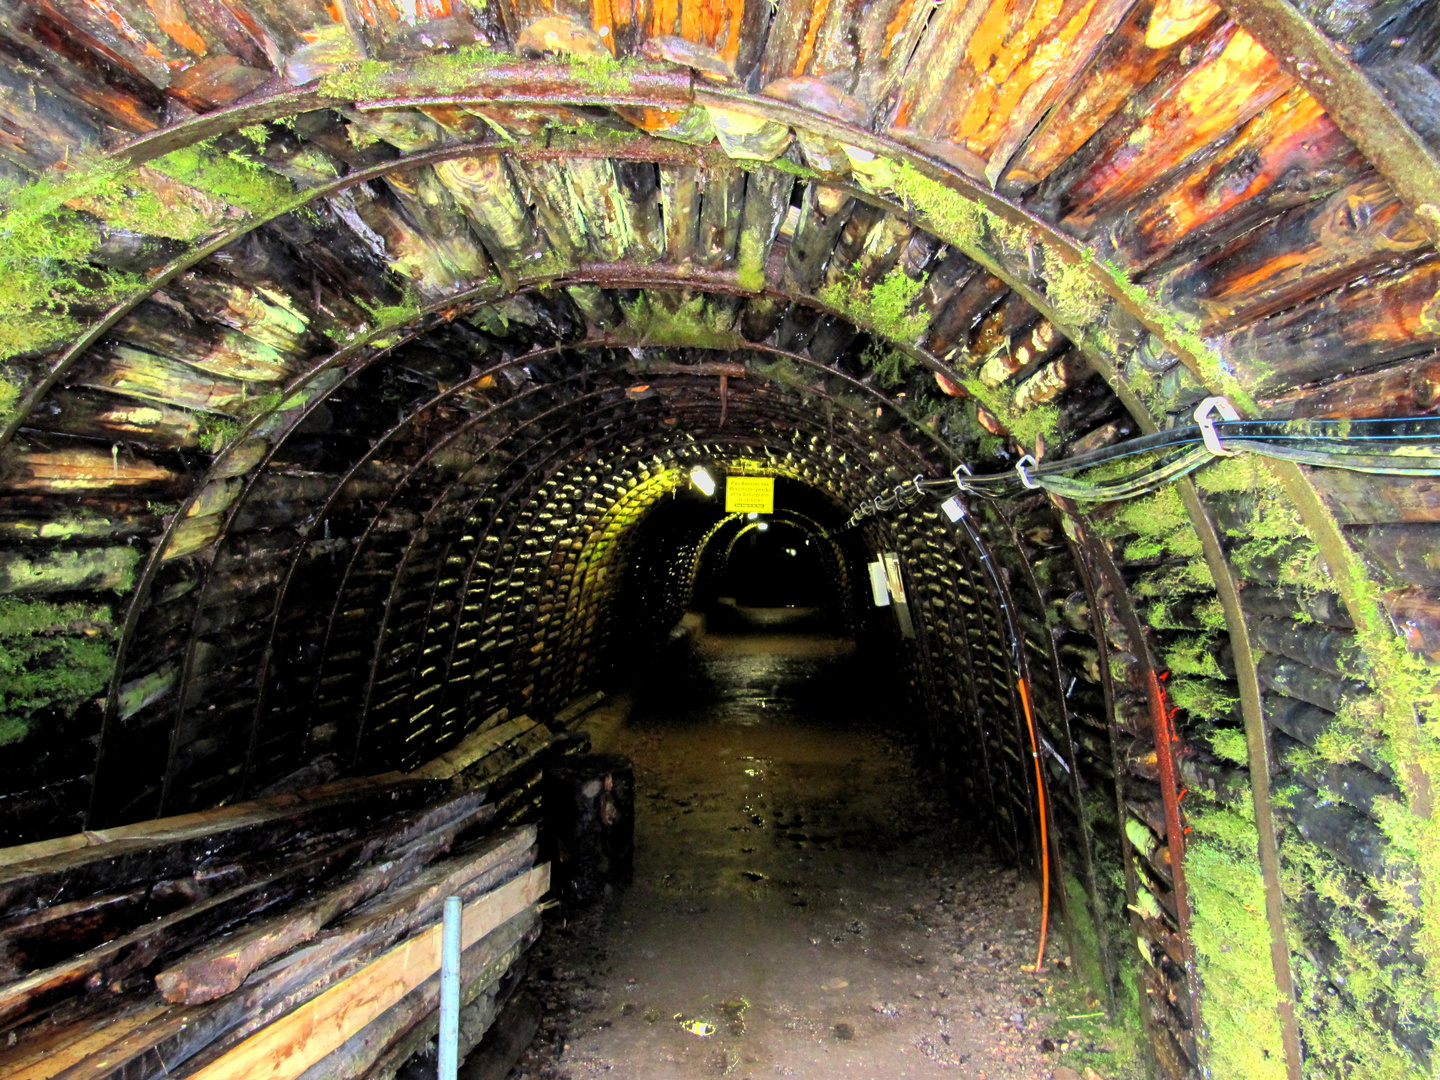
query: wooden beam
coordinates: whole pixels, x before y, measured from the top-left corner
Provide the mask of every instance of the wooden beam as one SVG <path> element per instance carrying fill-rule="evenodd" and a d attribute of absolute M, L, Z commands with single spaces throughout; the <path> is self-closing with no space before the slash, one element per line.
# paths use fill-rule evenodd
<path fill-rule="evenodd" d="M 191 1080 L 292 1080 L 334 1050 L 439 970 L 441 928 L 438 924 L 388 952 L 346 980 L 273 1023 L 193 1075 Z M 549 889 L 549 863 L 535 868 L 465 907 L 462 917 L 462 949 L 467 948 L 533 903 Z"/>

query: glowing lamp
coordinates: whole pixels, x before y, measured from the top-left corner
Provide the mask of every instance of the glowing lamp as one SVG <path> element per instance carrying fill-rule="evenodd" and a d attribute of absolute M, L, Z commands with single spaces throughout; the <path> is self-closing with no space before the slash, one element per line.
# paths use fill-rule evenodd
<path fill-rule="evenodd" d="M 707 497 L 713 496 L 716 489 L 716 480 L 702 467 L 696 466 L 689 475 L 693 484 Z"/>

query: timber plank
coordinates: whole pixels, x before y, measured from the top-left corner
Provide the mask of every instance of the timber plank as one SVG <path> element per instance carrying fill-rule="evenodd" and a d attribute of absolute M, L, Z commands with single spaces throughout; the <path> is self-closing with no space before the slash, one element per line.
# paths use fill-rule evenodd
<path fill-rule="evenodd" d="M 194 1080 L 293 1080 L 318 1061 L 344 1044 L 350 1034 L 369 1023 L 430 977 L 439 968 L 441 927 L 436 925 L 380 957 L 365 968 L 251 1037 L 221 1058 L 191 1075 Z M 544 864 L 468 905 L 462 915 L 462 949 L 469 947 L 535 902 L 549 887 L 549 865 Z"/>
<path fill-rule="evenodd" d="M 192 1006 L 174 1006 L 162 1016 L 65 1073 L 58 1080 L 133 1080 L 168 1075 L 195 1058 L 197 1066 L 220 1057 L 247 1037 L 364 968 L 397 941 L 435 919 L 445 897 L 457 894 L 470 901 L 532 869 L 535 855 L 535 829 L 530 827 L 492 835 L 470 852 L 431 868 L 392 893 L 375 898 L 313 942 L 255 971 L 238 991 L 214 1001 Z"/>

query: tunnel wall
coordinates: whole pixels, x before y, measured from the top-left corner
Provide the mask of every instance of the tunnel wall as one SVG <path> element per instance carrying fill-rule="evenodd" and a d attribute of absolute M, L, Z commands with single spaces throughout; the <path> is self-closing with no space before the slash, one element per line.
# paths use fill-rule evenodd
<path fill-rule="evenodd" d="M 7 206 L 0 321 L 9 408 L 1 511 L 6 819 L 15 840 L 223 801 L 286 779 L 411 761 L 502 707 L 545 710 L 604 673 L 606 617 L 631 525 L 670 480 L 653 456 L 701 445 L 761 458 L 849 505 L 964 460 L 985 469 L 1081 451 L 1183 420 L 1207 393 L 1225 393 L 1245 414 L 1282 418 L 1427 414 L 1436 404 L 1434 133 L 1397 103 L 1431 100 L 1437 23 L 1425 5 L 1110 4 L 1039 14 L 994 68 L 974 42 L 1014 14 L 1005 4 L 881 5 L 733 4 L 716 23 L 682 4 L 650 18 L 575 8 L 580 26 L 612 28 L 620 56 L 509 59 L 537 11 L 515 3 L 420 12 L 417 26 L 364 4 L 344 25 L 300 0 L 259 10 L 180 4 L 180 24 L 125 1 L 110 22 L 83 4 L 19 5 L 4 21 Z M 928 510 L 865 527 L 869 547 L 901 552 L 922 616 L 917 647 L 897 651 L 951 785 L 1009 851 L 1034 861 L 1034 800 L 1012 639 L 1047 743 L 1042 768 L 1054 806 L 1058 900 L 1086 899 L 1105 996 L 1133 981 L 1161 1070 L 1171 1076 L 1400 1075 L 1430 1067 L 1434 930 L 1435 503 L 1429 483 L 1226 461 L 1140 504 L 973 507 L 987 557 Z M 689 38 L 642 64 L 639 44 L 663 29 Z"/>

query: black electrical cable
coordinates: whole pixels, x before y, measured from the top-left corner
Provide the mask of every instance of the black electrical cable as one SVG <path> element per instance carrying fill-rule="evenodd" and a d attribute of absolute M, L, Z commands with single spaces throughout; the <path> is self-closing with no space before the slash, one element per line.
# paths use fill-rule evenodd
<path fill-rule="evenodd" d="M 926 494 L 943 497 L 958 493 L 1001 499 L 1014 493 L 1016 488 L 1045 489 L 1080 501 L 1111 501 L 1137 497 L 1176 480 L 1211 462 L 1216 454 L 1231 455 L 1241 452 L 1318 467 L 1338 468 L 1384 475 L 1440 476 L 1440 417 L 1406 417 L 1369 419 L 1223 420 L 1169 429 L 1072 457 L 1041 464 L 1028 456 L 1012 471 L 975 476 L 962 466 L 949 478 L 917 478 L 860 506 L 847 524 L 847 529 L 869 515 L 913 504 Z M 1144 454 L 1166 454 L 1161 460 L 1123 477 L 1098 483 L 1066 479 L 1076 473 Z"/>

